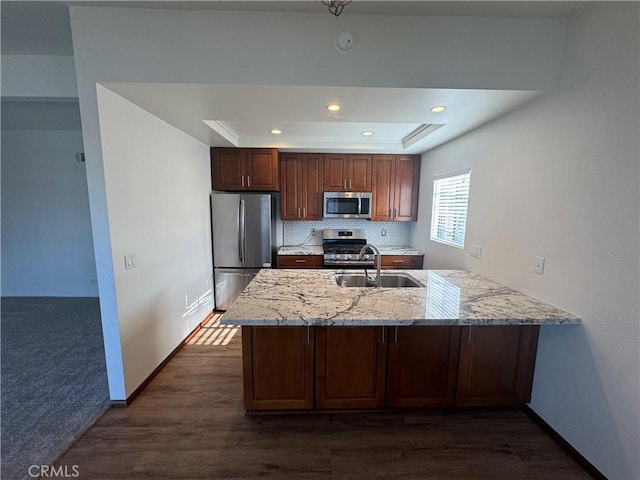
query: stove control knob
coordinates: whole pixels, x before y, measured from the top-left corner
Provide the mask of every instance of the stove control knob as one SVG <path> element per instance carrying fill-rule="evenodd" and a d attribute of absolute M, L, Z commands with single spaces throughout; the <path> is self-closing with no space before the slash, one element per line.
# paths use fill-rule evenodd
<path fill-rule="evenodd" d="M 371 258 L 369 254 L 366 254 L 362 257 L 366 260 L 369 260 Z"/>
<path fill-rule="evenodd" d="M 348 254 L 347 256 L 347 260 L 348 258 L 349 260 L 353 258 L 351 254 Z"/>

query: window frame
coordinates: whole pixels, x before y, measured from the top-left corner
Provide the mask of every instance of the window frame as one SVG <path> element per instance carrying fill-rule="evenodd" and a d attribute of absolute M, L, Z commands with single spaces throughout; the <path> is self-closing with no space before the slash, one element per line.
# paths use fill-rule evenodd
<path fill-rule="evenodd" d="M 466 229 L 468 218 L 468 210 L 470 190 L 471 168 L 466 168 L 437 175 L 433 177 L 433 185 L 432 214 L 430 228 L 430 240 L 457 248 L 464 249 L 466 237 Z M 442 200 L 442 193 L 447 194 L 438 183 L 444 180 L 450 180 L 456 177 L 466 177 L 462 182 L 466 181 L 467 186 L 466 191 L 463 195 L 467 197 L 464 207 L 464 217 L 460 223 L 460 215 L 454 215 L 450 212 L 451 217 L 450 222 L 456 224 L 463 223 L 461 243 L 455 241 L 456 235 L 456 226 L 448 229 L 453 231 L 454 233 L 447 237 L 443 236 L 439 236 L 440 224 L 437 220 L 444 215 L 440 212 Z"/>

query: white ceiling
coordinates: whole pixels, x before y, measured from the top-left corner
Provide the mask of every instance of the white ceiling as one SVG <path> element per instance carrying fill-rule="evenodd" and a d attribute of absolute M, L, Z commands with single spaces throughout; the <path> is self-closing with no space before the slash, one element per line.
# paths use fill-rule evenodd
<path fill-rule="evenodd" d="M 290 86 L 159 84 L 154 83 L 110 83 L 105 86 L 210 146 L 271 147 L 292 151 L 364 151 L 392 153 L 421 153 L 473 129 L 541 95 L 541 91 L 524 91 L 335 87 L 312 87 Z M 406 137 L 415 131 L 430 125 L 436 125 L 427 129 L 427 136 L 406 146 Z M 341 104 L 343 109 L 333 114 L 325 109 L 326 105 L 334 102 Z M 447 111 L 439 114 L 430 113 L 429 108 L 436 105 L 447 105 Z M 282 130 L 282 135 L 274 136 L 268 131 L 275 128 Z M 363 130 L 374 131 L 373 137 L 360 136 Z"/>
<path fill-rule="evenodd" d="M 518 107 L 543 93 L 539 91 L 318 87 L 243 85 L 190 85 L 184 84 L 131 83 L 105 85 L 110 89 L 208 145 L 250 147 L 274 146 L 284 150 L 309 151 L 364 151 L 396 153 L 420 153 L 450 140 Z M 147 8 L 263 11 L 291 11 L 330 15 L 319 0 L 301 1 L 71 1 L 58 2 L 2 1 L 2 54 L 19 54 L 73 55 L 67 5 L 82 5 Z M 343 14 L 473 16 L 519 18 L 567 18 L 585 2 L 571 1 L 567 2 L 397 1 L 356 1 L 346 7 Z M 333 115 L 324 108 L 330 102 L 339 102 L 344 109 Z M 429 107 L 441 104 L 447 105 L 447 111 L 437 115 L 430 112 Z M 277 137 L 268 133 L 271 128 L 279 128 L 284 133 Z M 374 130 L 374 136 L 367 138 L 360 135 L 363 130 Z M 416 132 L 421 132 L 409 145 L 407 138 Z"/>

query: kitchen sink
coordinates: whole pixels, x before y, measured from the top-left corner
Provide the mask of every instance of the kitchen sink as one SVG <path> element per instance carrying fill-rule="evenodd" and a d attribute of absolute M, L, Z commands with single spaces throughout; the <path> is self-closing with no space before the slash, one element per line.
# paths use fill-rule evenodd
<path fill-rule="evenodd" d="M 407 274 L 381 274 L 381 288 L 397 288 L 420 287 L 424 287 L 419 281 Z M 335 277 L 336 283 L 341 286 L 348 287 L 372 287 L 374 286 L 370 280 L 368 281 L 366 276 L 363 274 L 337 274 Z"/>

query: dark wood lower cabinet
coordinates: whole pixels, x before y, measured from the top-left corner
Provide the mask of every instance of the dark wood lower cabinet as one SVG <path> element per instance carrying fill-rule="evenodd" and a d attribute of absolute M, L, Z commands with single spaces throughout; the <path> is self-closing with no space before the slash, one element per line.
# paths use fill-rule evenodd
<path fill-rule="evenodd" d="M 314 374 L 314 329 L 307 327 L 254 327 L 242 326 L 242 333 L 244 395 L 245 409 L 250 410 L 289 410 L 313 408 Z"/>
<path fill-rule="evenodd" d="M 477 326 L 472 327 L 463 327 L 461 335 L 457 394 L 456 404 L 462 406 L 497 406 L 520 405 L 527 404 L 530 400 L 536 354 L 539 326 Z"/>
<path fill-rule="evenodd" d="M 250 410 L 356 409 L 375 409 L 388 407 L 475 406 L 507 406 L 524 405 L 530 400 L 537 345 L 539 326 L 492 326 L 454 327 L 448 326 L 360 327 L 251 327 L 243 326 L 242 331 L 245 409 Z"/>
<path fill-rule="evenodd" d="M 460 336 L 460 327 L 434 326 L 410 326 L 406 327 L 388 327 L 388 334 L 387 403 L 391 407 L 454 406 L 456 397 L 456 384 L 458 368 L 458 356 Z"/>
<path fill-rule="evenodd" d="M 383 327 L 317 327 L 316 343 L 316 409 L 382 408 L 385 404 L 385 372 L 386 346 L 385 331 Z"/>

